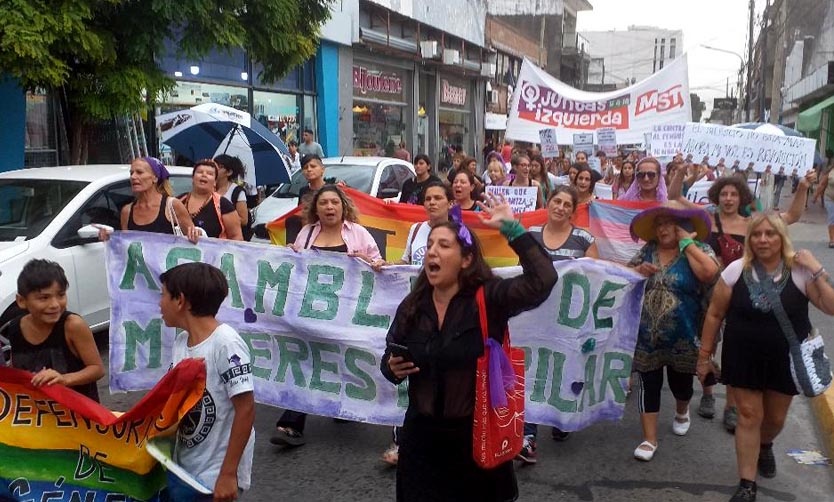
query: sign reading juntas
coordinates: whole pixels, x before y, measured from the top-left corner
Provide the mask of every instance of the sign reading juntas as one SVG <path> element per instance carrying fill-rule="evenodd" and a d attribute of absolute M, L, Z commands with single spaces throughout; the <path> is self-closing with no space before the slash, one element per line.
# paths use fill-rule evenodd
<path fill-rule="evenodd" d="M 528 187 L 510 186 L 500 186 L 488 185 L 486 188 L 487 193 L 503 196 L 506 201 L 510 204 L 514 213 L 518 214 L 535 210 L 539 191 L 538 187 L 532 186 Z"/>
<path fill-rule="evenodd" d="M 644 141 L 643 133 L 651 131 L 654 125 L 670 123 L 684 123 L 691 120 L 691 112 L 686 55 L 682 55 L 652 76 L 625 89 L 603 93 L 591 93 L 573 88 L 551 76 L 527 60 L 523 62 L 517 85 L 512 97 L 506 134 L 507 138 L 536 143 L 539 129 L 550 127 L 557 128 L 560 144 L 570 144 L 572 133 L 594 131 L 599 128 L 610 127 L 616 129 L 618 141 L 622 144 L 635 144 Z"/>
<path fill-rule="evenodd" d="M 557 135 L 555 128 L 548 128 L 539 130 L 539 136 L 541 148 L 541 155 L 544 157 L 557 157 L 559 154 L 559 147 Z"/>
<path fill-rule="evenodd" d="M 406 383 L 396 387 L 382 377 L 379 368 L 388 328 L 419 267 L 393 266 L 375 274 L 367 264 L 339 253 L 296 253 L 283 247 L 202 238 L 198 248 L 184 239 L 150 233 L 116 232 L 107 244 L 108 281 L 112 294 L 110 340 L 110 389 L 116 391 L 149 389 L 169 368 L 174 330 L 164 327 L 159 311 L 159 273 L 179 263 L 198 260 L 219 267 L 229 280 L 229 294 L 217 318 L 237 329 L 251 350 L 256 400 L 263 403 L 325 416 L 389 425 L 400 423 L 407 403 Z M 547 301 L 538 308 L 514 318 L 510 325 L 514 344 L 526 348 L 528 419 L 536 423 L 553 425 L 572 432 L 601 419 L 617 419 L 622 415 L 642 303 L 643 278 L 629 269 L 601 261 L 582 259 L 556 263 L 561 277 Z M 495 269 L 501 277 L 520 274 L 520 267 Z"/>
<path fill-rule="evenodd" d="M 600 151 L 604 152 L 607 156 L 612 157 L 617 154 L 617 142 L 616 129 L 612 128 L 599 128 L 596 132 L 598 147 Z"/>
<path fill-rule="evenodd" d="M 649 143 L 650 145 L 650 155 L 657 158 L 673 157 L 682 150 L 682 145 L 684 130 L 684 124 L 666 124 L 653 127 Z"/>
<path fill-rule="evenodd" d="M 784 165 L 786 173 L 796 168 L 800 176 L 804 175 L 809 169 L 813 168 L 816 140 L 802 137 L 771 134 L 715 124 L 686 123 L 682 141 L 682 154 L 692 154 L 695 160 L 707 156 L 713 164 L 723 157 L 728 165 L 738 160 L 742 167 L 752 163 L 755 171 L 764 172 L 767 166 L 771 165 L 774 172 Z"/>

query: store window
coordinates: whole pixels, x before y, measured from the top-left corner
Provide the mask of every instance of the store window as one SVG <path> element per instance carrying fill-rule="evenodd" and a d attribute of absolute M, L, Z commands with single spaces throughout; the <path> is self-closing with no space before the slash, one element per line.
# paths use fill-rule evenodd
<path fill-rule="evenodd" d="M 253 91 L 253 118 L 259 122 L 265 125 L 285 142 L 292 140 L 299 141 L 302 118 L 298 104 L 298 96 L 293 94 L 284 94 L 260 91 Z"/>
<path fill-rule="evenodd" d="M 175 87 L 168 95 L 164 96 L 160 108 L 161 114 L 188 108 L 205 103 L 215 103 L 225 105 L 243 111 L 248 111 L 248 89 L 244 87 L 239 87 L 214 84 L 178 81 Z"/>
<path fill-rule="evenodd" d="M 410 137 L 409 114 L 406 108 L 406 89 L 408 89 L 408 80 L 403 71 L 359 62 L 353 66 L 353 109 L 354 155 L 363 156 L 393 156 L 394 151 L 400 143 Z M 410 151 L 412 146 L 406 143 Z"/>
<path fill-rule="evenodd" d="M 26 121 L 24 145 L 24 167 L 58 166 L 57 136 L 55 118 L 55 112 L 51 97 L 43 90 L 26 92 Z"/>
<path fill-rule="evenodd" d="M 313 131 L 317 131 L 316 125 L 317 125 L 316 115 L 315 96 L 304 95 L 303 100 L 303 128 L 312 130 Z M 316 142 L 320 142 L 320 138 L 316 138 Z"/>
<path fill-rule="evenodd" d="M 468 155 L 475 155 L 471 150 L 472 141 L 471 136 L 471 113 L 470 106 L 472 101 L 469 83 L 464 80 L 442 77 L 440 81 L 440 92 L 438 122 L 441 145 L 441 158 L 449 163 L 456 152 L 462 152 Z"/>

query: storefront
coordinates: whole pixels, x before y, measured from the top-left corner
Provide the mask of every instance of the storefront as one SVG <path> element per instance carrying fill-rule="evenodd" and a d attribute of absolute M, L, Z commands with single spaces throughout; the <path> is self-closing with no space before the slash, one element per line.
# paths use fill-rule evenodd
<path fill-rule="evenodd" d="M 353 78 L 353 154 L 359 156 L 390 156 L 402 141 L 408 145 L 412 132 L 412 91 L 411 93 L 412 72 L 403 69 L 355 59 L 352 70 Z"/>
<path fill-rule="evenodd" d="M 438 124 L 440 143 L 440 154 L 448 163 L 455 152 L 459 151 L 471 156 L 478 158 L 474 151 L 474 136 L 475 126 L 473 116 L 473 85 L 471 80 L 444 75 L 438 75 Z"/>

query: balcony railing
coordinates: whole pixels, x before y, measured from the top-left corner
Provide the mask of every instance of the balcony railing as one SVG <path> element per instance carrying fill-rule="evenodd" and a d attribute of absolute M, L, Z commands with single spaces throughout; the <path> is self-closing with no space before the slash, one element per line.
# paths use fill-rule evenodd
<path fill-rule="evenodd" d="M 578 33 L 563 33 L 563 43 L 562 41 L 563 54 L 569 54 L 573 53 L 582 54 L 590 54 L 590 41 Z"/>

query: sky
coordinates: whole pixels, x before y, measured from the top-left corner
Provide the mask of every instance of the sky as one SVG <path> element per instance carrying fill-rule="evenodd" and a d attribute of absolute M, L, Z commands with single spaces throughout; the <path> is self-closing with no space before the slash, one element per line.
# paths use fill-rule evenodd
<path fill-rule="evenodd" d="M 749 0 L 589 0 L 594 10 L 580 12 L 577 19 L 578 31 L 625 30 L 631 25 L 653 26 L 668 29 L 679 29 L 683 31 L 684 49 L 688 56 L 690 92 L 698 94 L 708 105 L 703 118 L 709 117 L 714 97 L 724 97 L 726 80 L 730 78 L 730 87 L 737 87 L 738 70 L 741 63 L 737 56 L 702 48 L 702 44 L 724 49 L 738 53 L 746 59 Z M 757 0 L 757 13 L 764 9 L 765 0 Z"/>

